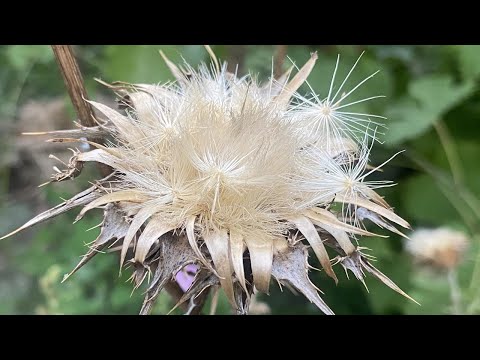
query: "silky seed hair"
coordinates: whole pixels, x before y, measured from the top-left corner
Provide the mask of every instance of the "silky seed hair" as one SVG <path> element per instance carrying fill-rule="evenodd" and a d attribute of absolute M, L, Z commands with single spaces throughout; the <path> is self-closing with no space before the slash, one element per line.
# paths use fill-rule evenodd
<path fill-rule="evenodd" d="M 317 60 L 316 52 L 293 76 L 295 66 L 278 78 L 260 84 L 253 75 L 240 77 L 227 71 L 227 63 L 221 63 L 207 46 L 212 62 L 195 69 L 186 63 L 178 67 L 161 53 L 177 81 L 160 84 L 107 84 L 118 96 L 126 109 L 122 112 L 95 101 L 89 103 L 105 116 L 96 127 L 40 133 L 51 135 L 54 141 L 88 143 L 92 151 L 75 151 L 66 169 L 52 176 L 51 181 L 62 181 L 79 176 L 79 163 L 95 162 L 111 166 L 113 173 L 71 199 L 39 215 L 8 236 L 78 206 L 84 206 L 76 218 L 78 222 L 91 209 L 104 208 L 104 218 L 101 232 L 86 254 L 65 280 L 105 247 L 116 249 L 120 254 L 120 266 L 133 265 L 132 279 L 137 287 L 147 278 L 148 285 L 141 313 L 149 314 L 158 295 L 175 274 L 189 264 L 196 264 L 198 268 L 194 281 L 178 303 L 189 302 L 192 308 L 196 306 L 195 300 L 205 291 L 223 289 L 234 310 L 240 314 L 247 313 L 252 294 L 257 291 L 268 293 L 272 276 L 280 285 L 287 285 L 298 290 L 327 314 L 334 314 L 321 298 L 316 287 L 308 278 L 310 252 L 314 253 L 323 271 L 337 282 L 333 266 L 339 264 L 363 283 L 366 271 L 409 299 L 397 285 L 372 265 L 361 244 L 361 236 L 380 236 L 365 229 L 365 219 L 403 236 L 392 223 L 408 229 L 410 225 L 395 213 L 385 200 L 374 191 L 379 188 L 392 185 L 390 181 L 368 181 L 368 176 L 386 163 L 376 167 L 369 164 L 369 157 L 378 132 L 380 115 L 353 112 L 352 105 L 382 97 L 377 95 L 355 100 L 354 92 L 377 73 L 348 88 L 348 81 L 361 56 L 338 86 L 336 79 L 338 56 L 327 95 L 316 94 L 306 80 Z M 86 140 L 94 131 L 110 139 L 102 144 Z M 305 82 L 310 89 L 311 95 L 300 94 L 298 90 Z M 334 211 L 333 203 L 339 203 L 341 210 Z"/>

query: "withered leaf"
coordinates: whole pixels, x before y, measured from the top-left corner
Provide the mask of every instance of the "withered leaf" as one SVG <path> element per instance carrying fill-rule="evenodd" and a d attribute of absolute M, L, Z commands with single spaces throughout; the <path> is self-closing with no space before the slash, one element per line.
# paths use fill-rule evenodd
<path fill-rule="evenodd" d="M 409 224 L 403 219 L 390 210 L 370 201 L 362 198 L 358 196 L 354 197 L 348 198 L 338 193 L 335 198 L 336 202 L 348 203 L 363 207 L 376 213 L 386 218 L 391 221 L 392 221 L 405 228 L 411 228 Z"/>
<path fill-rule="evenodd" d="M 273 277 L 280 283 L 287 283 L 303 294 L 307 299 L 313 303 L 323 312 L 328 315 L 333 315 L 334 313 L 320 297 L 315 286 L 311 282 L 308 277 L 308 251 L 306 246 L 299 242 L 294 246 L 289 246 L 286 240 L 278 239 L 275 243 L 275 251 L 273 260 L 272 273 Z"/>
<path fill-rule="evenodd" d="M 271 273 L 273 254 L 273 246 L 272 242 L 260 239 L 245 237 L 245 241 L 250 254 L 250 259 L 255 287 L 259 290 L 268 294 Z"/>
<path fill-rule="evenodd" d="M 102 195 L 98 190 L 98 186 L 95 185 L 79 193 L 68 200 L 63 202 L 48 210 L 47 210 L 36 216 L 20 227 L 12 232 L 0 238 L 0 240 L 4 239 L 30 227 L 57 216 L 74 208 L 78 206 L 84 205 L 90 203 Z M 102 180 L 106 180 L 106 178 Z"/>
<path fill-rule="evenodd" d="M 104 218 L 102 224 L 101 231 L 94 243 L 90 246 L 88 251 L 72 271 L 64 276 L 62 283 L 66 280 L 89 261 L 99 252 L 103 250 L 103 248 L 117 240 L 122 239 L 125 235 L 129 226 L 124 217 L 124 214 L 118 206 L 114 204 L 109 204 L 104 211 Z"/>
<path fill-rule="evenodd" d="M 185 236 L 180 236 L 167 234 L 161 238 L 160 245 L 158 252 L 158 261 L 153 278 L 149 285 L 140 313 L 142 315 L 149 314 L 158 296 L 167 283 L 174 278 L 175 274 L 187 265 L 195 262 L 196 256 L 189 244 Z"/>
<path fill-rule="evenodd" d="M 217 272 L 220 277 L 220 282 L 232 306 L 236 306 L 235 305 L 232 276 L 232 270 L 230 254 L 228 234 L 225 230 L 220 230 L 204 234 L 203 238 L 211 256 Z"/>

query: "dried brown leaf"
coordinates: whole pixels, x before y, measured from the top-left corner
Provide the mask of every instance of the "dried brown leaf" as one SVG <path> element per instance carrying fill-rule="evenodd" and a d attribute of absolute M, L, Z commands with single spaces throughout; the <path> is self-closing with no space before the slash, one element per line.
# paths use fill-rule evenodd
<path fill-rule="evenodd" d="M 72 271 L 64 276 L 62 282 L 66 281 L 67 279 L 82 267 L 89 261 L 99 252 L 108 245 L 124 237 L 127 231 L 129 224 L 125 221 L 124 214 L 118 206 L 114 204 L 109 204 L 104 211 L 104 217 L 100 233 L 94 242 L 89 248 L 88 252 L 84 255 L 80 261 Z"/>
<path fill-rule="evenodd" d="M 66 212 L 78 206 L 84 205 L 89 203 L 101 196 L 97 186 L 93 186 L 76 195 L 68 200 L 50 209 L 39 214 L 17 229 L 6 235 L 0 238 L 0 240 L 4 239 L 13 235 L 19 232 L 42 222 Z"/>
<path fill-rule="evenodd" d="M 160 239 L 160 246 L 158 252 L 158 260 L 152 281 L 151 281 L 147 290 L 140 314 L 145 315 L 149 313 L 162 289 L 166 286 L 168 282 L 172 280 L 177 272 L 187 265 L 195 262 L 196 256 L 188 242 L 185 236 L 178 236 L 167 234 Z"/>
<path fill-rule="evenodd" d="M 272 80 L 272 81 L 265 84 L 262 88 L 262 92 L 266 93 L 272 97 L 274 97 L 281 93 L 285 87 L 292 72 L 295 66 L 291 66 L 288 70 L 281 75 L 277 80 Z"/>
<path fill-rule="evenodd" d="M 92 105 L 98 110 L 105 115 L 122 134 L 135 134 L 142 137 L 142 134 L 137 126 L 134 125 L 130 119 L 107 106 L 103 104 L 92 101 L 87 101 Z"/>
<path fill-rule="evenodd" d="M 391 208 L 389 204 L 385 201 L 383 197 L 382 197 L 373 190 L 367 187 L 361 190 L 366 194 L 367 198 L 368 197 L 373 201 L 381 206 L 385 207 L 385 208 L 389 209 Z"/>
<path fill-rule="evenodd" d="M 368 288 L 364 280 L 365 275 L 363 271 L 360 252 L 356 251 L 348 256 L 345 256 L 340 259 L 340 263 L 346 271 L 347 278 L 348 274 L 347 269 L 351 271 L 358 280 L 361 281 L 364 286 L 368 292 Z"/>

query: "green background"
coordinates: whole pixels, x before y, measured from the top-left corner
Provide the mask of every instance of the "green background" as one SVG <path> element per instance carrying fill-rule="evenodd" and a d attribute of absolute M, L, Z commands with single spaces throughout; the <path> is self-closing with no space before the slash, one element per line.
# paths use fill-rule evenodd
<path fill-rule="evenodd" d="M 385 99 L 359 104 L 356 111 L 388 116 L 386 134 L 381 137 L 383 144 L 375 144 L 370 163 L 379 164 L 401 149 L 406 151 L 389 163 L 379 177 L 395 181 L 397 186 L 379 191 L 403 218 L 415 228 L 448 226 L 465 232 L 472 241 L 458 272 L 463 313 L 480 313 L 480 257 L 478 252 L 480 208 L 479 191 L 480 163 L 480 96 L 478 79 L 480 74 L 480 46 L 356 46 L 288 45 L 284 66 L 285 70 L 292 59 L 299 67 L 308 59 L 312 51 L 318 51 L 319 59 L 308 81 L 317 93 L 326 94 L 338 53 L 342 56 L 336 78 L 342 80 L 362 51 L 366 52 L 349 80 L 350 87 L 377 70 L 382 71 L 356 91 L 357 99 L 378 95 L 386 95 Z M 128 281 L 128 271 L 118 278 L 118 257 L 100 254 L 65 283 L 60 284 L 63 275 L 73 268 L 99 230 L 85 231 L 101 222 L 101 211 L 95 212 L 71 226 L 77 212 L 73 211 L 0 243 L 0 314 L 136 314 L 143 299 L 141 288 L 132 293 L 133 286 Z M 67 125 L 76 118 L 50 47 L 39 46 L 0 46 L 0 233 L 5 234 L 35 215 L 86 187 L 97 171 L 89 166 L 75 183 L 59 183 L 40 188 L 36 186 L 48 180 L 40 170 L 49 171 L 30 154 L 35 151 L 21 144 L 20 131 L 54 130 L 53 123 L 49 124 L 47 103 L 58 101 L 66 110 Z M 448 314 L 452 312 L 449 287 L 445 274 L 414 266 L 404 247 L 404 240 L 392 233 L 388 239 L 378 238 L 360 239 L 362 245 L 368 246 L 377 258 L 376 266 L 423 305 L 415 305 L 370 276 L 366 281 L 369 292 L 351 276 L 347 280 L 341 268 L 336 271 L 340 281 L 338 287 L 321 273 L 310 274 L 314 281 L 324 292 L 323 298 L 337 314 Z M 185 59 L 194 66 L 209 59 L 203 46 L 94 46 L 74 47 L 90 98 L 114 100 L 113 94 L 93 80 L 97 77 L 109 82 L 119 80 L 137 83 L 156 83 L 173 79 L 158 53 L 161 48 L 174 62 Z M 262 78 L 268 77 L 279 46 L 212 46 L 218 57 L 232 64 L 239 64 L 238 73 L 245 74 L 248 70 Z M 301 296 L 296 296 L 285 289 L 282 294 L 273 281 L 270 296 L 261 296 L 274 314 L 320 314 L 318 310 Z M 153 311 L 157 314 L 167 313 L 173 304 L 164 294 Z M 230 313 L 225 299 L 221 298 L 218 313 Z M 26 116 L 26 107 L 33 102 L 40 104 Z M 47 118 L 41 124 L 35 120 L 42 115 Z"/>

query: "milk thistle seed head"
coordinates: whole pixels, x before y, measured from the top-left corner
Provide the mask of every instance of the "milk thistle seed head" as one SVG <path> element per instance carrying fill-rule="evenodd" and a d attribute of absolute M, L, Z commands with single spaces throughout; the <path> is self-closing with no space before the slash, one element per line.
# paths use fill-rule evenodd
<path fill-rule="evenodd" d="M 460 263 L 466 250 L 468 249 L 469 244 L 469 240 L 465 233 L 445 227 L 441 227 L 436 229 L 418 229 L 411 235 L 411 241 L 406 242 L 406 249 L 413 257 L 418 264 L 429 266 L 438 270 L 450 270 L 456 268 Z"/>
<path fill-rule="evenodd" d="M 208 47 L 213 62 L 195 69 L 187 64 L 176 66 L 162 54 L 177 81 L 158 85 L 116 83 L 110 86 L 122 100 L 122 110 L 115 110 L 101 103 L 89 102 L 107 118 L 92 128 L 47 132 L 54 141 L 88 143 L 94 150 L 74 151 L 66 169 L 53 175 L 51 181 L 61 181 L 77 177 L 84 162 L 96 162 L 110 166 L 114 172 L 72 198 L 37 216 L 9 235 L 82 205 L 77 221 L 90 209 L 104 208 L 101 233 L 78 264 L 64 280 L 74 273 L 104 248 L 118 249 L 120 256 L 120 268 L 131 264 L 136 288 L 147 279 L 148 287 L 140 314 L 148 314 L 164 286 L 188 266 L 194 264 L 197 271 L 179 303 L 188 302 L 194 306 L 196 298 L 206 290 L 222 288 L 235 311 L 240 314 L 247 313 L 252 294 L 257 290 L 268 294 L 272 276 L 279 283 L 297 289 L 326 314 L 333 314 L 307 276 L 311 267 L 307 261 L 309 250 L 313 251 L 327 275 L 337 282 L 333 266 L 339 264 L 363 283 L 365 270 L 396 291 L 409 298 L 403 291 L 371 264 L 369 256 L 363 253 L 356 236 L 374 236 L 363 225 L 367 219 L 379 226 L 401 234 L 392 223 L 408 229 L 409 224 L 394 213 L 386 201 L 375 192 L 377 188 L 392 185 L 387 181 L 367 181 L 368 176 L 378 168 L 368 164 L 378 125 L 371 120 L 382 116 L 353 112 L 349 106 L 380 97 L 374 96 L 358 100 L 349 100 L 351 95 L 375 73 L 349 89 L 347 83 L 357 61 L 340 85 L 336 82 L 337 60 L 327 96 L 323 99 L 312 90 L 312 96 L 303 96 L 297 92 L 312 70 L 317 59 L 315 52 L 305 65 L 291 77 L 292 69 L 279 78 L 260 84 L 251 76 L 240 77 L 227 71 L 226 63 L 220 63 Z M 86 140 L 100 134 L 109 140 L 102 144 Z M 334 211 L 332 203 L 339 203 L 342 211 Z M 327 248 L 338 255 L 331 258 Z"/>

